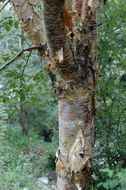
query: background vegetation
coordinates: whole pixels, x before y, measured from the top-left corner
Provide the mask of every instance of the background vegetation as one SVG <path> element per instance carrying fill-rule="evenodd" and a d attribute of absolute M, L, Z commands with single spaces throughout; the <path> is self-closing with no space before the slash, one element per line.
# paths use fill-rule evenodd
<path fill-rule="evenodd" d="M 21 190 L 28 186 L 30 190 L 40 190 L 37 180 L 39 177 L 47 175 L 50 180 L 55 178 L 55 152 L 58 145 L 58 130 L 57 107 L 57 101 L 51 87 L 51 82 L 45 70 L 43 62 L 39 57 L 36 52 L 26 53 L 16 61 L 0 73 L 0 190 Z M 98 28 L 99 44 L 99 61 L 102 77 L 97 77 L 97 86 L 95 90 L 97 95 L 96 135 L 96 144 L 94 148 L 94 157 L 92 162 L 93 166 L 92 177 L 92 190 L 126 190 L 126 113 L 126 54 L 126 13 L 125 15 L 126 5 L 125 0 L 111 0 L 106 3 L 105 7 L 100 9 L 97 15 L 99 24 Z M 26 34 L 20 31 L 18 20 L 14 15 L 13 10 L 10 5 L 0 13 L 0 65 L 2 66 L 14 57 L 19 52 L 23 49 L 30 46 L 30 42 Z M 2 2 L 0 5 L 2 7 Z"/>

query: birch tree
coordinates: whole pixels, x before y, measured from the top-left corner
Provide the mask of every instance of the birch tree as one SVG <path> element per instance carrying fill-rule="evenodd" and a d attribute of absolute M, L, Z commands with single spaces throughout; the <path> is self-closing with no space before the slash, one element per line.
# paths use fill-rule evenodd
<path fill-rule="evenodd" d="M 45 66 L 51 78 L 54 90 L 58 99 L 59 117 L 59 147 L 56 153 L 56 160 L 57 182 L 58 190 L 90 190 L 90 171 L 91 165 L 90 161 L 92 157 L 92 149 L 94 145 L 94 124 L 96 107 L 95 109 L 95 94 L 93 89 L 96 84 L 95 74 L 99 74 L 97 63 L 97 32 L 96 11 L 100 3 L 98 0 L 38 0 L 41 4 L 41 11 L 39 15 L 36 10 L 36 1 L 32 0 L 11 0 L 17 15 L 20 19 L 20 27 L 29 37 L 33 46 L 38 47 L 39 54 L 45 62 Z"/>

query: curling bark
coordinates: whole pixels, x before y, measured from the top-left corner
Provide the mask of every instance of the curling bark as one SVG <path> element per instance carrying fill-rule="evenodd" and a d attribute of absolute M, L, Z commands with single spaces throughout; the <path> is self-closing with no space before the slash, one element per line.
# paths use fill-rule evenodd
<path fill-rule="evenodd" d="M 57 182 L 58 190 L 90 190 L 90 169 L 91 165 L 90 161 L 92 157 L 92 150 L 94 143 L 94 130 L 95 108 L 95 96 L 93 89 L 96 83 L 95 78 L 96 73 L 99 73 L 97 63 L 97 35 L 96 10 L 99 5 L 99 1 L 97 0 L 40 0 L 42 5 L 42 16 L 37 14 L 34 7 L 34 1 L 30 0 L 11 0 L 17 13 L 21 21 L 21 27 L 29 36 L 33 44 L 38 45 L 45 43 L 47 44 L 47 48 L 45 52 L 39 53 L 45 61 L 46 68 L 51 78 L 54 89 L 58 98 L 59 116 L 59 147 L 56 154 L 57 158 L 56 163 L 56 167 L 58 179 Z"/>

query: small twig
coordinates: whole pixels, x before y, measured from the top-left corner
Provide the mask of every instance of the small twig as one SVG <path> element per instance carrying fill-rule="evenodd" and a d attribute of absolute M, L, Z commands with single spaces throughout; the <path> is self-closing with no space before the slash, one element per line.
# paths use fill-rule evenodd
<path fill-rule="evenodd" d="M 91 25 L 90 27 L 96 28 L 104 24 L 100 23 L 99 24 Z"/>
<path fill-rule="evenodd" d="M 30 52 L 26 61 L 26 64 L 25 64 L 21 73 L 21 78 L 23 76 L 25 69 L 27 66 L 32 52 Z"/>
<path fill-rule="evenodd" d="M 0 14 L 2 11 L 7 5 L 10 1 L 11 0 L 8 0 L 2 7 L 0 10 Z"/>
<path fill-rule="evenodd" d="M 108 22 L 108 17 L 106 13 L 104 11 L 103 14 L 106 21 L 106 25 L 109 29 L 110 27 L 110 26 Z"/>
<path fill-rule="evenodd" d="M 42 50 L 44 50 L 45 46 L 45 45 L 41 46 L 35 46 L 24 49 L 17 54 L 17 55 L 4 65 L 0 68 L 0 71 L 4 70 L 5 68 L 18 59 L 23 53 L 29 51 L 27 52 L 31 52 L 33 50 L 39 50 L 37 49 Z"/>
<path fill-rule="evenodd" d="M 31 51 L 28 56 L 25 64 L 21 73 L 20 80 L 21 81 L 20 88 L 20 90 L 23 85 L 22 78 L 24 74 L 25 68 L 27 67 L 30 57 L 32 53 Z"/>

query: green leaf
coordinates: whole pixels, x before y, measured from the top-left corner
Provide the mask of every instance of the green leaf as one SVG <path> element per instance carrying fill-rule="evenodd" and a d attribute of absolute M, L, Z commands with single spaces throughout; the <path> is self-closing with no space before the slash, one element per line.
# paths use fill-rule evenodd
<path fill-rule="evenodd" d="M 10 30 L 11 29 L 9 25 L 6 25 L 6 31 L 9 32 Z"/>
<path fill-rule="evenodd" d="M 13 72 L 8 72 L 6 75 L 6 77 L 12 78 L 11 77 L 15 76 L 16 72 L 17 71 L 11 71 Z"/>
<path fill-rule="evenodd" d="M 17 30 L 19 27 L 19 22 L 15 21 L 14 24 L 14 26 Z"/>

